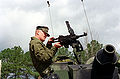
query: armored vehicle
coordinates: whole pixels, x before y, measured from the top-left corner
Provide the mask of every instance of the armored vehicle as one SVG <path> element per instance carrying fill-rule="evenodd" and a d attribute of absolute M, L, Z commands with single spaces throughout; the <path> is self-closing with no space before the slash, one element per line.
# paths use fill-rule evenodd
<path fill-rule="evenodd" d="M 70 61 L 71 62 L 57 62 L 52 65 L 52 69 L 53 68 L 55 73 L 58 74 L 59 78 L 62 79 L 119 79 L 118 73 L 118 69 L 115 66 L 115 65 L 117 61 L 117 57 L 115 53 L 115 49 L 114 46 L 110 45 L 105 45 L 104 48 L 103 48 L 99 50 L 94 58 L 93 62 L 90 64 L 82 64 L 74 65 L 74 62 Z"/>
<path fill-rule="evenodd" d="M 66 36 L 60 35 L 58 38 L 54 39 L 58 41 L 66 48 L 68 48 L 70 44 L 71 47 L 72 45 L 74 55 L 76 59 L 77 63 L 74 63 L 74 61 L 70 61 L 64 62 L 65 61 L 59 62 L 58 61 L 53 64 L 52 67 L 54 69 L 54 73 L 55 73 L 60 77 L 57 79 L 119 79 L 118 74 L 118 70 L 115 66 L 116 63 L 118 58 L 117 59 L 115 47 L 114 46 L 110 44 L 106 45 L 96 53 L 96 56 L 94 57 L 92 62 L 90 63 L 92 64 L 81 64 L 81 56 L 80 54 L 82 50 L 83 52 L 83 48 L 79 40 L 76 40 L 80 37 L 86 36 L 88 34 L 84 32 L 84 34 L 82 35 L 76 35 L 73 30 L 70 26 L 69 22 L 67 20 L 66 22 L 66 26 L 67 24 L 68 32 L 71 34 Z M 62 60 L 67 60 L 70 58 L 63 56 L 61 56 L 57 58 L 61 61 Z"/>

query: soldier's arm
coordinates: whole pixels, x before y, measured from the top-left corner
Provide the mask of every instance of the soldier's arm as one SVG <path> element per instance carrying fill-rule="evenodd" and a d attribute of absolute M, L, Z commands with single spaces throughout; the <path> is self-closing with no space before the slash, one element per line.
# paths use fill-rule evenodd
<path fill-rule="evenodd" d="M 46 45 L 47 48 L 51 49 L 52 45 L 53 42 L 54 44 L 54 37 L 51 37 L 48 41 Z"/>
<path fill-rule="evenodd" d="M 48 47 L 43 46 L 40 44 L 35 44 L 34 47 L 35 51 L 34 49 L 36 58 L 42 61 L 46 61 L 52 59 L 52 58 L 56 53 L 58 48 L 57 48 L 54 46 L 51 47 L 51 49 L 46 48 Z"/>
<path fill-rule="evenodd" d="M 52 43 L 47 42 L 46 47 L 49 49 L 51 49 L 52 45 Z"/>

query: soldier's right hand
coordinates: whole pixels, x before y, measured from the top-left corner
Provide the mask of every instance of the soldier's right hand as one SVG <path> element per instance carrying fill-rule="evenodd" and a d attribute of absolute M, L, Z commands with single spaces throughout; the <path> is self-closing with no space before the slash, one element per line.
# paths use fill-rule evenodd
<path fill-rule="evenodd" d="M 56 43 L 53 45 L 57 48 L 63 47 L 62 46 L 60 43 L 60 42 Z"/>
<path fill-rule="evenodd" d="M 56 38 L 52 37 L 50 39 L 49 37 L 48 43 L 54 43 L 54 39 Z"/>

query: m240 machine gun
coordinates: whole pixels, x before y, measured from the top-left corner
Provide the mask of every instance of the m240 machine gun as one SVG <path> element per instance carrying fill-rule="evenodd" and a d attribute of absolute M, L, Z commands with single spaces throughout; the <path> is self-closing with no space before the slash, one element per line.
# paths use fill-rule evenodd
<path fill-rule="evenodd" d="M 70 34 L 71 35 L 62 36 L 64 35 L 59 35 L 59 37 L 54 40 L 58 40 L 54 42 L 60 42 L 62 46 L 63 45 L 66 49 L 67 48 L 70 46 L 72 46 L 72 47 L 74 51 L 73 51 L 77 62 L 78 64 L 82 64 L 81 63 L 80 59 L 79 61 L 80 55 L 81 54 L 77 55 L 76 56 L 76 52 L 77 52 L 81 53 L 79 52 L 83 51 L 83 47 L 79 40 L 76 40 L 79 38 L 85 36 L 87 36 L 87 32 L 86 34 L 85 31 L 83 35 L 77 35 L 73 32 L 75 31 L 70 27 L 69 21 L 65 21 L 66 25 L 67 25 L 68 31 Z M 79 57 L 79 58 L 78 59 L 78 57 Z"/>

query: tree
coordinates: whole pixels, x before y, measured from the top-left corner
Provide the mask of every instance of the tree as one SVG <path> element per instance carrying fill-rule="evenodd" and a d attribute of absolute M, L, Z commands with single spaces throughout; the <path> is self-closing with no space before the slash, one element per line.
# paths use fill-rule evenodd
<path fill-rule="evenodd" d="M 30 56 L 30 52 L 29 51 L 24 54 L 24 59 L 23 63 L 25 68 L 24 73 L 26 77 L 26 79 L 29 79 L 28 76 L 31 75 L 35 77 L 36 79 L 39 75 L 39 74 L 35 69 L 33 65 L 32 60 Z"/>
<path fill-rule="evenodd" d="M 60 48 L 59 48 L 56 54 L 56 56 L 60 55 L 64 55 L 69 56 L 70 54 L 69 55 L 70 51 L 69 53 L 68 48 L 62 47 Z"/>
<path fill-rule="evenodd" d="M 19 47 L 15 46 L 15 47 L 10 49 L 10 48 L 5 49 L 2 51 L 1 52 L 1 58 L 0 59 L 2 59 L 2 78 L 5 78 L 3 77 L 7 78 L 7 77 L 11 75 L 9 74 L 13 74 L 12 77 L 17 78 L 17 75 L 19 79 L 21 74 L 22 76 L 23 72 L 22 74 L 21 69 L 23 67 L 22 62 L 21 62 L 23 58 L 23 53 L 24 53 L 20 46 Z"/>
<path fill-rule="evenodd" d="M 1 51 L 0 55 L 0 59 L 2 60 L 2 77 L 3 79 L 7 79 L 8 77 L 13 79 L 14 77 L 15 79 L 18 78 L 16 79 L 20 78 L 25 79 L 29 79 L 29 76 L 34 75 L 32 76 L 36 76 L 37 75 L 38 77 L 38 74 L 35 70 L 32 63 L 31 59 L 30 54 L 29 52 L 24 53 L 24 52 L 20 46 L 16 46 L 12 48 L 10 49 L 11 48 L 3 49 L 5 50 Z"/>
<path fill-rule="evenodd" d="M 54 58 L 53 57 L 53 61 L 57 59 L 57 57 L 63 56 L 66 57 L 64 56 L 69 57 L 69 59 L 74 60 L 74 56 L 73 53 L 68 50 L 68 48 L 62 47 L 60 48 L 59 48 Z"/>
<path fill-rule="evenodd" d="M 89 58 L 94 57 L 98 50 L 100 50 L 103 46 L 103 44 L 101 44 L 96 40 L 92 40 L 91 42 L 87 44 L 87 48 L 83 51 L 81 52 L 82 54 L 81 58 L 82 56 L 81 60 L 82 58 L 82 63 L 84 64 Z"/>

